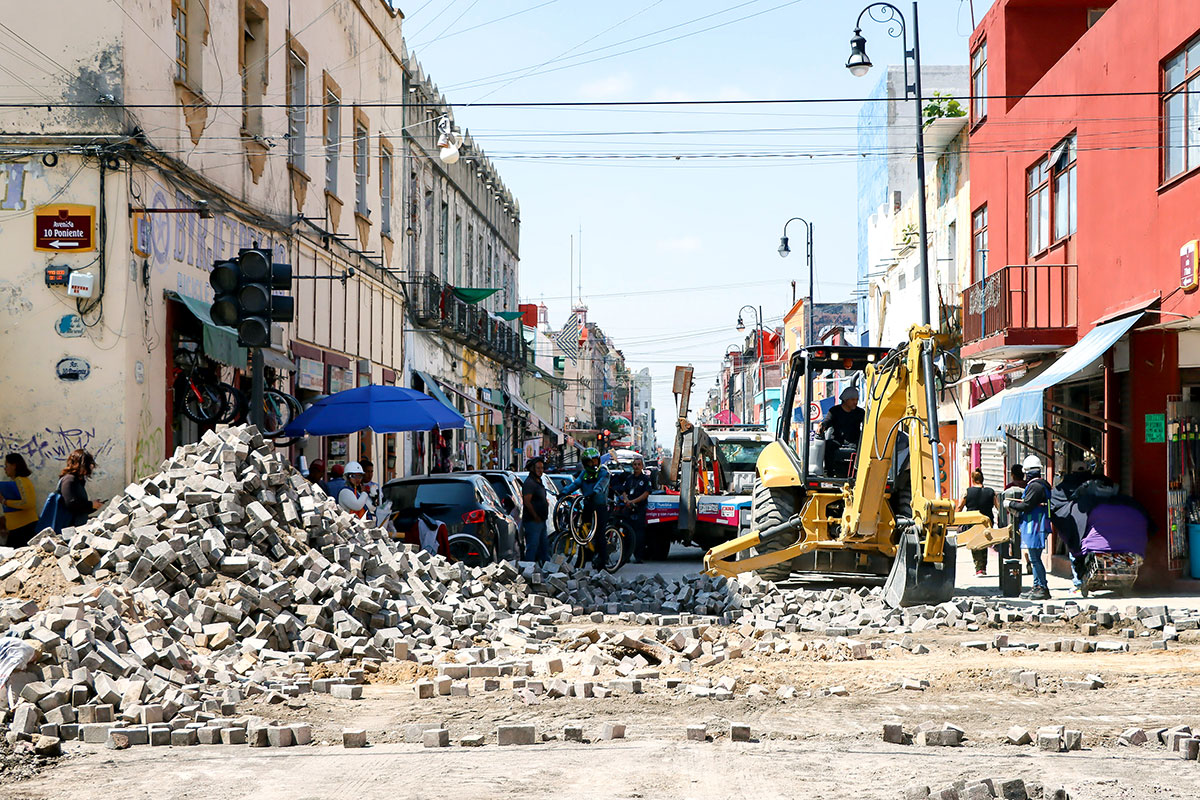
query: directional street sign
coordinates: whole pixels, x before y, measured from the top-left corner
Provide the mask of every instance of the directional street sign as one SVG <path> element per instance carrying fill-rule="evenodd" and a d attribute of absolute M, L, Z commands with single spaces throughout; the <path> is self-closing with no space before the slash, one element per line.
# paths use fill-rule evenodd
<path fill-rule="evenodd" d="M 34 217 L 35 237 L 34 250 L 44 252 L 87 252 L 95 249 L 95 240 L 94 235 L 96 211 L 95 206 L 72 204 L 59 204 L 36 207 Z"/>

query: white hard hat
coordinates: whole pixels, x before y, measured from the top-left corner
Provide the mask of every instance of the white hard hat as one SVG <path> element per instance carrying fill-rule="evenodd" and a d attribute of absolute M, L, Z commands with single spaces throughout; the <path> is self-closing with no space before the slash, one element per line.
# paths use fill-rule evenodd
<path fill-rule="evenodd" d="M 1043 468 L 1042 460 L 1035 455 L 1029 455 L 1023 460 L 1022 465 L 1023 470 L 1028 471 L 1035 470 L 1040 472 Z"/>
<path fill-rule="evenodd" d="M 348 476 L 354 474 L 365 474 L 364 470 L 360 463 L 356 461 L 351 461 L 344 468 L 343 475 Z"/>

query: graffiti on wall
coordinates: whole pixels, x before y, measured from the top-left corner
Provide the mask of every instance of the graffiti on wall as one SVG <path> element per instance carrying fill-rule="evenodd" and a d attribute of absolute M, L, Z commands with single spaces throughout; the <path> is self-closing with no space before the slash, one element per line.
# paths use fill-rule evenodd
<path fill-rule="evenodd" d="M 30 434 L 0 431 L 0 453 L 14 452 L 23 455 L 31 469 L 35 470 L 66 461 L 70 453 L 77 449 L 87 449 L 99 462 L 114 452 L 117 443 L 111 438 L 97 435 L 95 428 L 67 428 L 61 426 L 53 428 L 48 427 Z"/>
<path fill-rule="evenodd" d="M 132 476 L 135 480 L 144 476 L 154 473 L 162 462 L 164 449 L 164 432 L 162 426 L 155 426 L 148 410 L 144 406 L 139 418 L 136 443 L 132 466 Z"/>

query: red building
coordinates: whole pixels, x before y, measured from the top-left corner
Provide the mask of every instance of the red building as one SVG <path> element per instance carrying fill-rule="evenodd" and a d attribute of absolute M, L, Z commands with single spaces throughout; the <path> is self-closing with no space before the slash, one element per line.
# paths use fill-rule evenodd
<path fill-rule="evenodd" d="M 1188 431 L 1200 420 L 1200 296 L 1196 294 L 1195 245 L 1200 233 L 1200 3 L 1195 0 L 997 0 L 971 37 L 972 92 L 970 130 L 973 283 L 963 295 L 964 358 L 987 363 L 977 371 L 976 388 L 1008 387 L 965 414 L 967 439 L 1005 441 L 1010 465 L 1031 451 L 1050 461 L 1055 481 L 1079 462 L 1095 457 L 1102 469 L 1148 508 L 1157 526 L 1142 573 L 1143 586 L 1160 586 L 1189 572 L 1186 517 L 1193 489 L 1200 496 L 1200 476 L 1193 475 Z M 1181 269 L 1181 249 L 1191 254 L 1189 266 Z"/>

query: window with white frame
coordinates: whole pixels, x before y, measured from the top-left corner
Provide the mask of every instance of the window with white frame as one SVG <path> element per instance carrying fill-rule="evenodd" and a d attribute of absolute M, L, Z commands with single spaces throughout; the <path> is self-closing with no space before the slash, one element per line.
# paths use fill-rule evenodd
<path fill-rule="evenodd" d="M 340 148 L 340 131 L 341 107 L 340 98 L 331 90 L 327 90 L 325 100 L 324 111 L 325 187 L 326 191 L 337 197 L 338 183 L 338 163 Z"/>
<path fill-rule="evenodd" d="M 1051 153 L 1049 158 L 1052 175 L 1052 197 L 1054 228 L 1053 235 L 1056 242 L 1075 233 L 1077 224 L 1076 159 L 1076 135 L 1072 133 L 1058 144 Z"/>
<path fill-rule="evenodd" d="M 295 50 L 289 50 L 288 101 L 288 146 L 289 164 L 303 172 L 305 168 L 307 125 L 307 63 Z"/>
<path fill-rule="evenodd" d="M 1027 252 L 1031 258 L 1046 250 L 1050 243 L 1050 194 L 1048 157 L 1042 157 L 1027 172 Z"/>
<path fill-rule="evenodd" d="M 369 170 L 369 138 L 367 130 L 362 124 L 355 126 L 354 153 L 355 183 L 355 212 L 365 217 L 370 215 L 367 198 Z"/>
<path fill-rule="evenodd" d="M 1162 105 L 1162 127 L 1164 139 L 1164 181 L 1200 166 L 1200 36 L 1196 36 L 1179 52 L 1164 63 L 1162 70 L 1162 86 L 1164 94 Z"/>
<path fill-rule="evenodd" d="M 971 117 L 973 122 L 981 122 L 987 115 L 987 43 L 984 39 L 971 55 Z"/>
<path fill-rule="evenodd" d="M 393 170 L 392 153 L 381 146 L 380 169 L 381 234 L 390 236 L 392 232 L 392 202 Z"/>
<path fill-rule="evenodd" d="M 977 282 L 985 278 L 988 273 L 987 265 L 988 245 L 988 210 L 987 205 L 983 204 L 972 213 L 972 282 Z"/>

